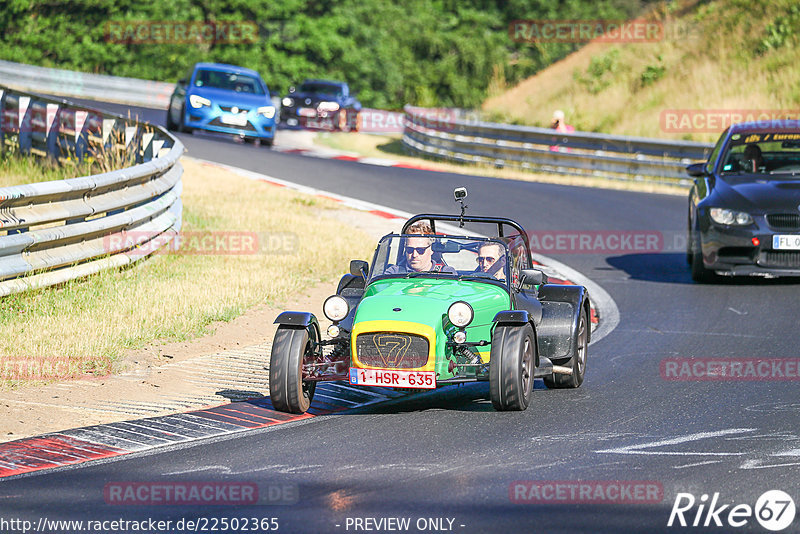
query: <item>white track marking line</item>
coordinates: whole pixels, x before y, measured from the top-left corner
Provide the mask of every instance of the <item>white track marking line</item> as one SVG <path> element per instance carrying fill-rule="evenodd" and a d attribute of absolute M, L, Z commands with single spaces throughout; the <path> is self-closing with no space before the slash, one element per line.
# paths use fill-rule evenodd
<path fill-rule="evenodd" d="M 652 442 L 625 446 L 616 448 L 600 450 L 594 452 L 599 453 L 629 454 L 638 455 L 663 455 L 686 456 L 739 456 L 747 454 L 745 453 L 725 453 L 703 452 L 675 451 L 645 451 L 641 449 L 658 447 L 681 444 L 711 438 L 720 437 L 733 434 L 740 434 L 752 432 L 758 429 L 748 428 L 735 428 L 712 432 L 702 432 L 674 438 Z"/>
<path fill-rule="evenodd" d="M 680 469 L 699 466 L 704 465 L 720 463 L 722 461 L 720 460 L 710 460 L 708 461 L 699 462 L 678 466 L 673 466 L 674 469 Z"/>

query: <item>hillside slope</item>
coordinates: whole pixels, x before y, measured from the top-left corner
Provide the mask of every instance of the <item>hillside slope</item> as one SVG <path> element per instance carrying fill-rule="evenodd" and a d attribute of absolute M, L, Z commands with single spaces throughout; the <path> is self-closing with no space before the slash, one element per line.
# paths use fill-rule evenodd
<path fill-rule="evenodd" d="M 482 107 L 493 120 L 548 127 L 554 109 L 563 109 L 568 121 L 579 130 L 654 137 L 714 141 L 720 133 L 691 131 L 670 132 L 663 123 L 667 114 L 680 110 L 794 110 L 794 119 L 800 112 L 800 51 L 797 30 L 800 26 L 800 5 L 794 0 L 682 0 L 659 5 L 647 15 L 648 20 L 660 21 L 664 26 L 664 38 L 657 42 L 616 44 L 593 42 L 509 90 L 489 98 Z"/>

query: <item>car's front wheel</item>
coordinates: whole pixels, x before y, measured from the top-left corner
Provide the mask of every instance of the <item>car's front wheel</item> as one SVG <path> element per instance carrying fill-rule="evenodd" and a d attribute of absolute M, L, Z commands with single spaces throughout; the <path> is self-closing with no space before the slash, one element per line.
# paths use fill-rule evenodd
<path fill-rule="evenodd" d="M 307 412 L 314 395 L 316 382 L 303 382 L 302 377 L 302 369 L 304 358 L 312 356 L 316 339 L 316 329 L 312 327 L 306 328 L 298 328 L 281 325 L 277 330 L 273 343 L 270 362 L 269 375 L 270 396 L 274 408 L 280 411 L 299 414 Z"/>
<path fill-rule="evenodd" d="M 579 315 L 577 330 L 576 339 L 572 355 L 568 363 L 568 367 L 573 371 L 568 375 L 554 373 L 543 378 L 545 385 L 550 389 L 575 388 L 579 387 L 583 382 L 585 374 L 588 350 L 589 331 L 590 325 L 588 319 L 588 315 L 584 307 Z"/>
<path fill-rule="evenodd" d="M 166 127 L 168 131 L 173 131 L 177 130 L 177 124 L 173 121 L 172 116 L 172 109 L 171 107 L 167 109 L 166 118 Z"/>
<path fill-rule="evenodd" d="M 696 235 L 692 241 L 693 242 L 691 264 L 691 274 L 692 278 L 695 282 L 702 283 L 711 281 L 713 277 L 713 272 L 705 268 L 703 261 L 702 247 L 699 232 L 695 232 Z"/>
<path fill-rule="evenodd" d="M 522 411 L 528 407 L 533 387 L 534 376 L 535 354 L 536 348 L 533 327 L 529 324 L 522 325 L 500 325 L 495 328 L 492 338 L 490 360 L 490 398 L 495 409 L 499 411 Z"/>

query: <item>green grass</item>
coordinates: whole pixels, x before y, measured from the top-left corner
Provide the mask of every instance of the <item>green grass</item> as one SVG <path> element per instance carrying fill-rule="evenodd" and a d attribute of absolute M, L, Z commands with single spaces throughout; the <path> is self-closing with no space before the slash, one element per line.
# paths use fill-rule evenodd
<path fill-rule="evenodd" d="M 78 165 L 65 165 L 61 166 L 48 159 L 32 157 L 25 157 L 11 152 L 7 151 L 0 153 L 0 187 L 20 185 L 79 177 L 91 174 L 91 165 L 87 163 Z"/>

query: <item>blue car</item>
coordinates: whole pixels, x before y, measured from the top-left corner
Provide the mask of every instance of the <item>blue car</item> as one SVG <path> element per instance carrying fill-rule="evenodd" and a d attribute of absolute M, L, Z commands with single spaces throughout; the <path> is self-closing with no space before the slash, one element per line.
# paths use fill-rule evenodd
<path fill-rule="evenodd" d="M 271 146 L 274 139 L 275 129 L 276 109 L 270 98 L 270 93 L 265 83 L 256 71 L 238 66 L 215 63 L 197 63 L 189 76 L 179 81 L 171 97 L 167 115 L 167 129 L 188 132 L 195 129 L 237 135 L 247 140 L 261 142 Z"/>

